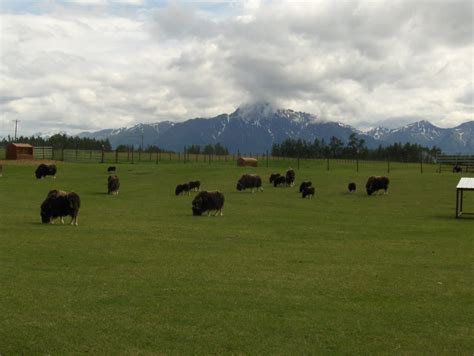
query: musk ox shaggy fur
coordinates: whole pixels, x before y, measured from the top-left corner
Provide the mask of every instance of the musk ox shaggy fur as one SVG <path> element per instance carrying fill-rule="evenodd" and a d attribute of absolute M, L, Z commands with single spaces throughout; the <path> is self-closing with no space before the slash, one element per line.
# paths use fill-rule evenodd
<path fill-rule="evenodd" d="M 107 169 L 107 171 L 108 173 L 112 173 L 116 172 L 116 166 L 109 166 Z"/>
<path fill-rule="evenodd" d="M 42 223 L 46 223 L 53 224 L 55 218 L 60 218 L 62 223 L 64 223 L 63 218 L 65 216 L 72 216 L 71 225 L 78 225 L 78 216 L 80 205 L 80 197 L 76 193 L 72 192 L 69 193 L 64 191 L 56 190 L 51 190 L 42 204 L 40 208 L 42 212 L 40 212 Z"/>
<path fill-rule="evenodd" d="M 191 181 L 187 184 L 189 185 L 189 189 L 195 191 L 199 191 L 200 189 L 200 183 L 201 185 L 200 181 Z"/>
<path fill-rule="evenodd" d="M 281 176 L 279 173 L 272 173 L 269 178 L 269 183 L 273 183 L 275 179 Z"/>
<path fill-rule="evenodd" d="M 310 181 L 305 181 L 307 182 L 302 182 L 300 185 L 299 192 L 302 193 L 305 188 L 312 186 L 312 182 Z"/>
<path fill-rule="evenodd" d="M 305 197 L 312 198 L 313 198 L 315 194 L 315 188 L 313 187 L 305 187 L 302 191 L 302 198 L 307 198 Z"/>
<path fill-rule="evenodd" d="M 283 176 L 278 176 L 278 178 L 277 176 L 273 182 L 274 187 L 281 186 L 281 185 L 285 185 L 286 183 L 286 178 Z"/>
<path fill-rule="evenodd" d="M 350 193 L 352 193 L 356 191 L 356 183 L 352 182 L 348 184 L 348 189 Z"/>
<path fill-rule="evenodd" d="M 54 179 L 57 171 L 56 165 L 52 164 L 53 165 L 40 164 L 37 168 L 35 172 L 35 175 L 37 179 L 40 179 L 48 175 L 54 176 L 53 177 Z"/>
<path fill-rule="evenodd" d="M 181 195 L 187 193 L 189 195 L 190 188 L 188 183 L 184 183 L 186 184 L 179 184 L 176 186 L 175 193 L 176 196 Z"/>
<path fill-rule="evenodd" d="M 110 194 L 117 195 L 119 192 L 120 182 L 118 176 L 114 175 L 112 177 L 112 175 L 108 177 L 108 194 Z"/>
<path fill-rule="evenodd" d="M 286 180 L 286 184 L 291 187 L 294 186 L 295 182 L 295 171 L 293 169 L 289 169 L 286 173 L 286 177 L 285 175 Z"/>
<path fill-rule="evenodd" d="M 200 216 L 207 211 L 209 216 L 211 211 L 216 211 L 214 215 L 215 216 L 219 215 L 223 216 L 224 196 L 221 192 L 215 191 L 210 192 L 206 191 L 202 191 L 196 195 L 192 202 L 192 210 L 194 216 Z"/>
<path fill-rule="evenodd" d="M 262 191 L 263 191 L 262 182 L 260 176 L 252 174 L 246 174 L 242 175 L 237 184 L 236 188 L 238 191 L 242 191 L 246 189 L 252 189 L 252 193 L 253 193 L 255 188 L 256 189 Z"/>
<path fill-rule="evenodd" d="M 382 189 L 384 190 L 385 194 L 387 194 L 388 187 L 389 183 L 389 178 L 384 176 L 370 176 L 366 184 L 366 189 L 367 193 L 369 196 L 378 191 Z"/>
<path fill-rule="evenodd" d="M 453 166 L 453 168 L 452 172 L 455 173 L 461 173 L 462 171 L 462 167 L 456 164 L 457 165 Z"/>

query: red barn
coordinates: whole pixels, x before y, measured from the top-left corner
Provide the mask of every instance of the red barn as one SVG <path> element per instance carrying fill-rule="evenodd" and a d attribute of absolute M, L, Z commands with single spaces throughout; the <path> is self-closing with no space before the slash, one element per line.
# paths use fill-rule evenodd
<path fill-rule="evenodd" d="M 9 143 L 6 148 L 6 159 L 8 160 L 33 159 L 33 146 L 29 144 L 13 143 Z"/>

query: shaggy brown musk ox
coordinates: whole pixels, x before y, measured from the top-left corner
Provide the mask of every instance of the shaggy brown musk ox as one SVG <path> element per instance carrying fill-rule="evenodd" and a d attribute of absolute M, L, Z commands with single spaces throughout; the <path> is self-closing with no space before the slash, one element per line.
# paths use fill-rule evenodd
<path fill-rule="evenodd" d="M 384 176 L 370 176 L 366 184 L 366 189 L 367 193 L 369 196 L 378 191 L 382 189 L 384 190 L 385 194 L 387 194 L 388 187 L 389 183 L 389 178 Z"/>
<path fill-rule="evenodd" d="M 65 216 L 72 216 L 71 225 L 78 225 L 78 216 L 80 205 L 80 197 L 76 193 L 72 192 L 69 193 L 64 191 L 55 190 L 51 190 L 42 204 L 40 208 L 41 210 L 41 219 L 43 223 L 53 224 L 55 218 L 61 218 L 61 222 L 64 223 L 63 218 Z"/>
<path fill-rule="evenodd" d="M 253 174 L 246 174 L 242 175 L 237 184 L 236 188 L 238 191 L 242 191 L 246 189 L 252 189 L 252 193 L 254 192 L 254 188 L 258 190 L 263 191 L 262 182 L 260 176 Z"/>
<path fill-rule="evenodd" d="M 215 216 L 219 215 L 223 215 L 224 196 L 221 192 L 215 191 L 207 192 L 209 191 L 202 191 L 196 195 L 192 202 L 192 210 L 194 216 L 200 216 L 207 211 L 209 216 L 211 211 L 216 211 Z"/>
<path fill-rule="evenodd" d="M 348 189 L 350 193 L 352 193 L 356 191 L 356 183 L 352 182 L 348 184 Z"/>
<path fill-rule="evenodd" d="M 52 165 L 40 164 L 37 168 L 35 172 L 35 175 L 37 179 L 40 179 L 48 175 L 50 175 L 54 177 L 52 178 L 57 178 L 55 177 L 57 170 L 56 165 Z"/>
<path fill-rule="evenodd" d="M 315 188 L 313 187 L 305 187 L 302 191 L 302 198 L 307 198 L 305 197 L 313 198 L 315 194 Z"/>
<path fill-rule="evenodd" d="M 286 173 L 285 180 L 286 178 L 286 184 L 291 187 L 294 186 L 295 182 L 295 171 L 293 169 L 289 169 Z"/>
<path fill-rule="evenodd" d="M 112 175 L 108 177 L 108 194 L 118 195 L 119 191 L 120 183 L 118 176 L 114 175 L 112 177 Z"/>

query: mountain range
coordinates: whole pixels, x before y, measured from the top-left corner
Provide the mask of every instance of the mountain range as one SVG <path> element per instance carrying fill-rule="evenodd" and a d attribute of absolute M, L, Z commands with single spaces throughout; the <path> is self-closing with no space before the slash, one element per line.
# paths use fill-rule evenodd
<path fill-rule="evenodd" d="M 77 136 L 101 139 L 108 139 L 114 148 L 121 144 L 126 145 L 133 145 L 137 147 L 154 145 L 167 150 L 182 151 L 185 146 L 213 144 L 219 143 L 228 148 L 230 152 L 253 153 L 262 153 L 271 149 L 273 143 L 279 143 L 288 138 L 300 138 L 311 142 L 317 139 L 323 139 L 328 143 L 331 137 L 335 136 L 345 142 L 352 133 L 356 133 L 359 137 L 364 139 L 369 148 L 374 148 L 399 142 L 404 143 L 408 142 L 430 147 L 437 146 L 445 153 L 451 153 L 474 154 L 474 121 L 470 121 L 453 128 L 439 128 L 427 121 L 420 121 L 395 129 L 380 127 L 364 132 L 343 123 L 322 120 L 314 115 L 289 109 L 276 109 L 266 102 L 241 106 L 231 114 L 222 114 L 212 118 L 195 118 L 180 123 L 168 121 L 149 124 L 138 124 L 130 128 L 108 129 L 92 132 L 82 132 Z"/>

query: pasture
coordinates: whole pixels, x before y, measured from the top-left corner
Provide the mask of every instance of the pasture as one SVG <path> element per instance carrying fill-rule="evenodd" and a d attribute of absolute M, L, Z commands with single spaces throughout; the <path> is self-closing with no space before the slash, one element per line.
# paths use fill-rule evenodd
<path fill-rule="evenodd" d="M 434 166 L 426 166 L 422 175 L 417 165 L 393 164 L 391 168 L 389 194 L 369 197 L 363 189 L 368 176 L 386 174 L 386 164 L 362 163 L 359 172 L 342 163 L 326 171 L 324 162 L 303 162 L 296 172 L 296 186 L 292 188 L 273 188 L 268 182 L 269 173 L 286 171 L 289 162 L 272 162 L 272 167 L 245 168 L 223 163 L 117 164 L 117 171 L 121 184 L 119 196 L 107 195 L 107 164 L 58 163 L 57 180 L 33 178 L 34 166 L 3 162 L 5 175 L 0 181 L 0 354 L 66 353 L 265 354 L 472 354 L 474 349 L 473 324 L 473 218 L 454 219 L 455 187 L 460 175 L 448 173 L 436 174 Z M 39 207 L 49 190 L 54 188 L 77 192 L 82 199 L 78 227 L 66 225 L 44 225 L 40 223 Z M 175 185 L 199 178 L 203 190 L 220 190 L 225 194 L 224 217 L 192 217 L 191 202 L 194 195 L 175 197 Z M 236 192 L 236 182 L 242 173 L 259 173 L 264 181 L 264 193 Z M 311 180 L 316 188 L 315 199 L 302 199 L 297 189 L 301 180 Z M 465 210 L 474 211 L 474 194 L 465 193 Z M 357 193 L 347 194 L 347 184 L 351 181 L 357 182 Z"/>

